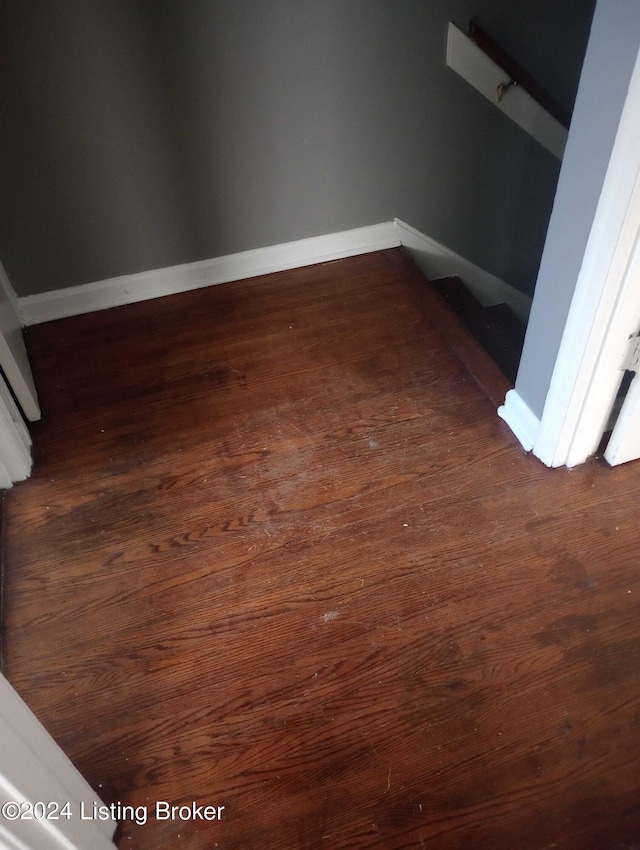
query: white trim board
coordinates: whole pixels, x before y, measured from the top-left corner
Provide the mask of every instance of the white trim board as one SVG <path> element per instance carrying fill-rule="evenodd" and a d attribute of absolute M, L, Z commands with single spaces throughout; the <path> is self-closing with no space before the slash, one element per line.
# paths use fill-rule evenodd
<path fill-rule="evenodd" d="M 0 374 L 0 489 L 9 489 L 14 482 L 25 480 L 30 475 L 32 466 L 31 449 L 32 442 L 28 430 L 3 378 Z"/>
<path fill-rule="evenodd" d="M 558 159 L 562 159 L 568 135 L 567 129 L 544 109 L 538 102 L 521 87 L 512 86 L 506 90 L 501 100 L 496 99 L 498 86 L 509 84 L 510 76 L 464 33 L 453 24 L 449 23 L 447 41 L 447 64 L 505 115 L 530 135 Z"/>
<path fill-rule="evenodd" d="M 386 222 L 381 224 L 246 251 L 197 262 L 138 273 L 18 298 L 25 326 L 142 301 L 228 282 L 400 246 L 394 223 Z"/>
<path fill-rule="evenodd" d="M 4 268 L 0 262 L 0 366 L 15 396 L 28 419 L 32 421 L 40 419 L 41 415 L 35 386 L 22 334 L 20 310 L 17 298 L 12 289 Z"/>
<path fill-rule="evenodd" d="M 532 299 L 502 280 L 479 267 L 435 240 L 427 236 L 396 217 L 395 223 L 399 236 L 400 244 L 405 247 L 428 279 L 433 280 L 448 276 L 458 276 L 484 307 L 504 302 L 526 323 L 530 312 Z"/>
<path fill-rule="evenodd" d="M 401 246 L 405 246 L 424 273 L 432 279 L 453 275 L 459 275 L 484 305 L 505 301 L 526 322 L 532 299 L 399 219 L 391 221 L 370 226 L 247 251 L 198 262 L 139 273 L 18 298 L 23 324 L 27 326 L 232 281 Z"/>
<path fill-rule="evenodd" d="M 506 395 L 504 405 L 497 409 L 498 415 L 504 420 L 521 443 L 525 451 L 530 452 L 535 445 L 540 427 L 540 421 L 523 400 L 516 390 L 510 390 Z"/>
<path fill-rule="evenodd" d="M 0 846 L 24 850 L 112 850 L 116 847 L 111 840 L 117 825 L 114 819 L 82 818 L 80 814 L 82 804 L 88 814 L 104 804 L 5 678 L 0 674 L 0 744 L 3 757 L 0 766 L 0 805 L 10 801 L 58 805 L 59 818 L 5 819 L 0 820 Z M 61 813 L 66 804 L 71 817 L 64 817 Z"/>

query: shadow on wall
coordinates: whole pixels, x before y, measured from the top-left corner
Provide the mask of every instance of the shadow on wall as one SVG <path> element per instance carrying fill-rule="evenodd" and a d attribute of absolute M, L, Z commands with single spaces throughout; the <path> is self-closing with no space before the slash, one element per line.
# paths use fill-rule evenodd
<path fill-rule="evenodd" d="M 14 167 L 1 169 L 2 192 L 7 204 L 1 212 L 4 263 L 19 292 L 26 285 L 34 292 L 77 284 L 148 267 L 151 257 L 156 266 L 174 263 L 177 256 L 187 258 L 196 250 L 179 165 L 171 139 L 171 119 L 162 95 L 160 62 L 143 4 L 132 2 L 84 2 L 76 0 L 54 3 L 41 1 L 3 5 L 3 63 L 10 77 L 3 89 L 2 107 L 13 128 L 0 142 L 3 160 Z"/>
<path fill-rule="evenodd" d="M 466 23 L 472 15 L 510 22 L 502 28 L 513 33 L 522 19 L 532 31 L 553 6 L 555 29 L 565 31 L 568 17 L 552 0 L 431 0 L 294 0 L 77 0 L 0 2 L 0 109 L 7 132 L 0 133 L 0 255 L 19 295 L 27 295 L 389 221 L 397 216 L 479 266 L 524 291 L 531 292 L 558 171 L 533 144 L 444 65 L 448 20 Z"/>
<path fill-rule="evenodd" d="M 245 17 L 231 3 L 160 0 L 152 5 L 132 0 L 98 2 L 37 0 L 5 9 L 4 56 L 11 78 L 3 92 L 4 113 L 16 131 L 0 141 L 1 160 L 13 167 L 0 170 L 0 189 L 7 202 L 0 214 L 5 266 L 19 294 L 31 294 L 221 255 L 338 228 L 345 186 L 355 179 L 348 168 L 349 125 L 343 120 L 352 104 L 342 103 L 345 54 L 351 54 L 350 39 L 340 16 L 325 16 L 324 28 L 316 26 L 322 14 L 315 4 L 301 3 L 294 15 L 288 2 L 254 2 Z M 300 222 L 301 233 L 283 232 L 283 222 Z M 316 73 L 296 76 L 296 62 Z"/>

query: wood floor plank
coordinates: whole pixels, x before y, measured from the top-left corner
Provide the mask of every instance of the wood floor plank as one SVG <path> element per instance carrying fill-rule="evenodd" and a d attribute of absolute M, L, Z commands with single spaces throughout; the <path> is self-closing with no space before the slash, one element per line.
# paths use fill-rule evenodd
<path fill-rule="evenodd" d="M 523 452 L 480 387 L 460 363 L 421 290 L 423 279 L 403 252 L 396 249 L 29 328 L 28 341 L 44 417 L 33 428 L 36 470 L 5 497 L 5 661 L 10 680 L 105 801 L 152 808 L 157 801 L 225 806 L 221 821 L 123 820 L 117 837 L 120 848 L 301 848 L 477 850 L 629 850 L 640 837 L 640 574 L 637 567 L 639 477 L 634 464 L 611 469 L 596 460 L 574 471 L 548 470 Z"/>

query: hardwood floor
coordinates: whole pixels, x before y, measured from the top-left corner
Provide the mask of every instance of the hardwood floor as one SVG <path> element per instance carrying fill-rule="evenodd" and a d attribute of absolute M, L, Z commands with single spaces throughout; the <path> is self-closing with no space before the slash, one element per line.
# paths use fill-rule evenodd
<path fill-rule="evenodd" d="M 124 820 L 118 832 L 120 849 L 343 848 L 517 850 L 629 850 L 640 846 L 640 576 L 638 557 L 640 478 L 636 465 L 611 469 L 595 461 L 573 471 L 547 469 L 522 452 L 491 403 L 426 317 L 417 271 L 398 249 L 37 326 L 27 336 L 45 418 L 33 428 L 36 464 L 33 476 L 6 497 L 5 647 L 6 675 L 105 801 L 153 808 L 156 802 L 224 806 L 220 821 Z"/>

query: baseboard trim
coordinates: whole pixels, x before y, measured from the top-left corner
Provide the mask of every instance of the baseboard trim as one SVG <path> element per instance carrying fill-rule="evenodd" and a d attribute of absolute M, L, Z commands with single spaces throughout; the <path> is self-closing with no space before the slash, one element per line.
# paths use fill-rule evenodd
<path fill-rule="evenodd" d="M 481 303 L 486 305 L 505 302 L 526 322 L 532 300 L 511 286 L 399 219 L 355 229 L 237 253 L 199 262 L 158 269 L 18 298 L 19 310 L 23 324 L 27 326 L 233 281 L 396 247 L 404 246 L 425 274 L 431 279 L 451 275 L 461 277 Z"/>
<path fill-rule="evenodd" d="M 526 324 L 531 308 L 532 299 L 512 286 L 481 268 L 400 219 L 395 219 L 395 223 L 401 243 L 409 252 L 426 277 L 432 280 L 448 276 L 459 276 L 484 307 L 505 302 Z"/>
<path fill-rule="evenodd" d="M 393 221 L 370 226 L 237 253 L 203 261 L 148 271 L 19 298 L 20 314 L 25 326 L 31 325 L 233 281 L 400 246 L 398 235 Z"/>
<path fill-rule="evenodd" d="M 506 395 L 504 405 L 497 410 L 498 414 L 508 425 L 523 446 L 524 450 L 528 452 L 532 450 L 536 442 L 540 427 L 540 420 L 532 411 L 516 390 L 510 390 Z"/>

